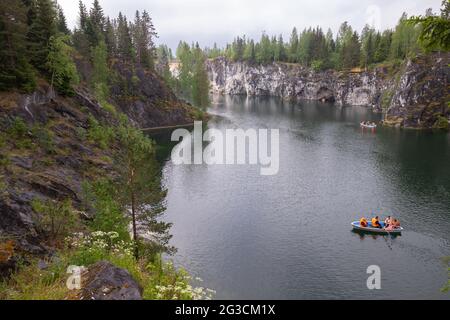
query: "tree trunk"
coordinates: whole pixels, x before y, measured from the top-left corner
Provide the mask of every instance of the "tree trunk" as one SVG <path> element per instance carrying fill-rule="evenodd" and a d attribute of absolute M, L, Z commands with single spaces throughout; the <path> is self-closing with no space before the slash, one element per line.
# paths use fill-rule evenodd
<path fill-rule="evenodd" d="M 140 259 L 139 258 L 139 252 L 137 238 L 138 237 L 137 232 L 136 218 L 135 203 L 135 196 L 133 191 L 131 191 L 131 202 L 132 218 L 133 230 L 134 250 L 134 255 L 136 260 Z"/>

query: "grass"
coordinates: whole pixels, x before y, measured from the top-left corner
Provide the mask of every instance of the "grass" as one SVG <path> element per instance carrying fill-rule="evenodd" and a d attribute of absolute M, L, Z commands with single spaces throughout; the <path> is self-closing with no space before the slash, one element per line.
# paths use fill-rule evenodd
<path fill-rule="evenodd" d="M 46 270 L 39 269 L 37 260 L 33 260 L 29 265 L 20 265 L 17 272 L 13 274 L 8 281 L 0 282 L 0 300 L 62 300 L 66 298 L 69 292 L 66 283 L 66 265 L 65 261 L 52 262 Z"/>
<path fill-rule="evenodd" d="M 89 266 L 98 261 L 108 261 L 120 268 L 127 270 L 143 289 L 143 298 L 148 300 L 161 299 L 167 300 L 172 299 L 191 300 L 198 292 L 205 291 L 198 288 L 192 288 L 189 284 L 190 279 L 185 271 L 175 269 L 171 263 L 149 263 L 144 260 L 136 261 L 133 256 L 120 253 L 107 253 L 100 254 L 95 250 L 87 250 L 83 252 L 67 249 L 59 252 L 56 259 L 46 262 L 48 266 L 45 270 L 39 268 L 38 260 L 34 260 L 28 265 L 22 264 L 8 281 L 0 282 L 0 300 L 53 300 L 76 299 L 78 293 L 68 289 L 66 283 L 69 276 L 66 272 L 69 265 L 80 265 Z"/>

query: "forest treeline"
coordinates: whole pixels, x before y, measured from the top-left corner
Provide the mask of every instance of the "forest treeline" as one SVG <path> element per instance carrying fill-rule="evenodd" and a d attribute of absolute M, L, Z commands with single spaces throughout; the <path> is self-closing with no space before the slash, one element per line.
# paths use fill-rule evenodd
<path fill-rule="evenodd" d="M 282 35 L 272 36 L 263 33 L 260 39 L 256 41 L 245 36 L 235 38 L 233 42 L 228 44 L 223 48 L 219 48 L 216 44 L 211 48 L 206 48 L 205 52 L 209 58 L 216 58 L 220 56 L 224 56 L 233 61 L 245 61 L 258 64 L 265 64 L 276 62 L 298 63 L 319 70 L 332 69 L 343 70 L 357 67 L 366 68 L 372 65 L 389 61 L 402 60 L 428 50 L 446 50 L 445 45 L 438 45 L 430 46 L 429 41 L 421 36 L 425 28 L 423 24 L 428 19 L 440 18 L 449 21 L 450 4 L 449 0 L 444 0 L 440 14 L 435 15 L 430 8 L 422 18 L 410 17 L 405 13 L 401 17 L 396 27 L 381 32 L 367 25 L 363 29 L 360 34 L 347 22 L 342 23 L 335 37 L 331 29 L 326 32 L 320 27 L 308 28 L 300 32 L 294 27 L 291 33 L 289 41 L 285 41 Z"/>
<path fill-rule="evenodd" d="M 45 77 L 60 94 L 68 95 L 73 94 L 74 87 L 81 81 L 74 61 L 79 60 L 89 61 L 92 68 L 91 77 L 85 81 L 95 92 L 100 101 L 107 97 L 111 79 L 111 66 L 113 62 L 119 61 L 133 69 L 138 66 L 151 70 L 157 70 L 180 95 L 198 105 L 207 104 L 208 85 L 203 62 L 205 58 L 203 50 L 194 50 L 185 55 L 184 66 L 190 73 L 180 81 L 163 73 L 168 70 L 168 60 L 157 60 L 157 49 L 154 41 L 158 36 L 149 13 L 136 11 L 132 20 L 120 13 L 114 18 L 106 16 L 98 0 L 94 0 L 92 7 L 88 9 L 80 0 L 77 26 L 73 30 L 69 29 L 62 9 L 55 0 L 13 0 L 0 2 L 0 91 L 18 88 L 28 93 L 34 90 L 40 77 Z"/>

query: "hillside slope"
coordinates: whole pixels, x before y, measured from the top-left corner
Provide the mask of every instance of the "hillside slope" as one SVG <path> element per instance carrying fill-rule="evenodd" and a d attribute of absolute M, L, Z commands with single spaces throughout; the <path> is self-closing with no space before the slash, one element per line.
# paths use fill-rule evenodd
<path fill-rule="evenodd" d="M 53 94 L 47 82 L 41 80 L 37 90 L 30 94 L 23 94 L 16 91 L 0 92 L 0 240 L 14 240 L 16 251 L 37 254 L 47 253 L 51 249 L 45 245 L 36 225 L 37 213 L 33 211 L 31 203 L 35 199 L 71 200 L 74 207 L 81 210 L 82 194 L 82 182 L 92 181 L 101 176 L 114 175 L 112 155 L 118 144 L 108 135 L 118 123 L 120 113 L 124 113 L 131 124 L 139 128 L 191 123 L 198 112 L 177 98 L 158 76 L 152 72 L 139 69 L 132 73 L 125 65 L 115 65 L 115 81 L 111 88 L 111 93 L 107 103 L 99 103 L 86 86 L 78 86 L 74 97 L 65 97 Z M 83 217 L 91 216 L 94 212 L 79 213 Z M 0 260 L 0 274 L 5 267 Z"/>

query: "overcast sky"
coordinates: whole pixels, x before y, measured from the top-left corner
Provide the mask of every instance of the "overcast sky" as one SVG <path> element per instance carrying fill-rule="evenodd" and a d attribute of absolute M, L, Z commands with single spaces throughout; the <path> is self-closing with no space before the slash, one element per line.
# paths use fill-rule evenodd
<path fill-rule="evenodd" d="M 294 25 L 301 30 L 306 27 L 320 25 L 325 31 L 330 27 L 335 33 L 342 21 L 349 21 L 359 32 L 367 22 L 379 29 L 384 29 L 394 27 L 404 10 L 410 15 L 424 13 L 427 8 L 433 8 L 433 11 L 438 12 L 442 0 L 274 0 L 270 1 L 262 0 L 99 0 L 106 14 L 115 18 L 120 10 L 129 17 L 134 17 L 134 13 L 137 9 L 141 11 L 146 10 L 151 14 L 160 37 L 157 43 L 164 43 L 175 49 L 180 39 L 190 42 L 198 40 L 201 46 L 212 46 L 216 41 L 220 46 L 232 40 L 235 36 L 245 34 L 257 40 L 264 31 L 270 35 L 283 33 L 286 41 Z M 78 0 L 58 0 L 65 12 L 70 27 L 75 26 L 78 18 Z M 93 0 L 82 0 L 89 8 Z"/>

